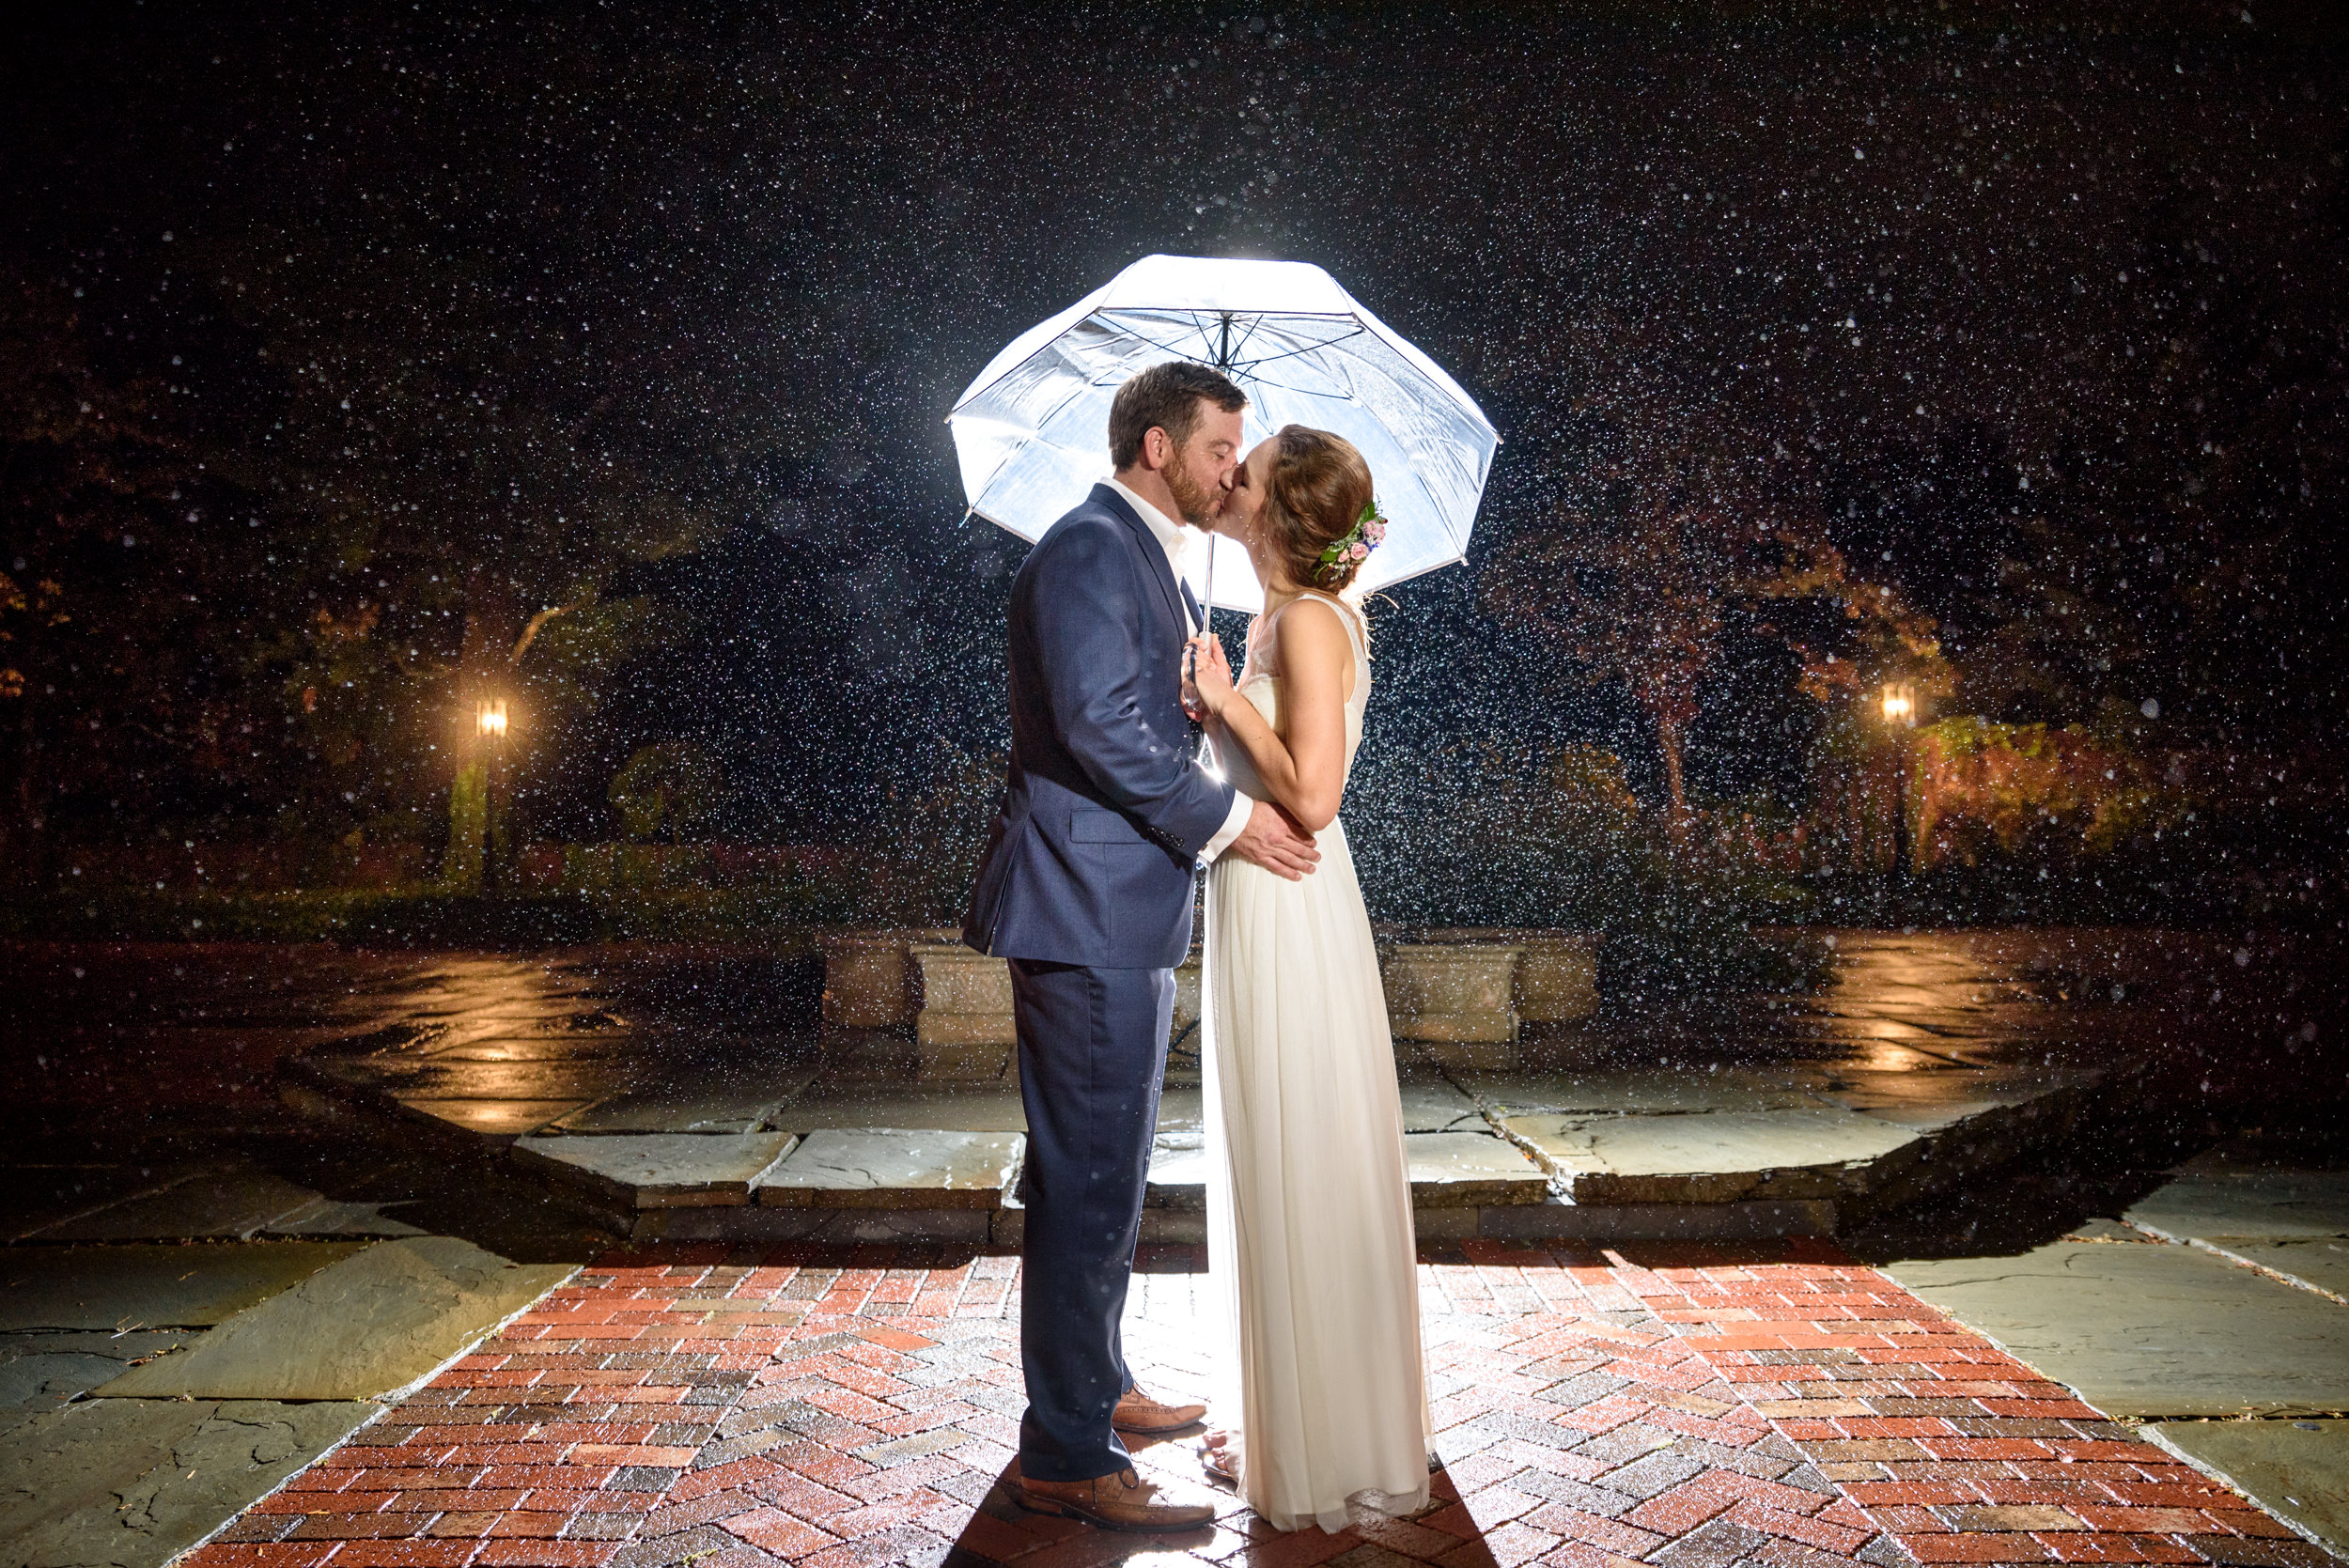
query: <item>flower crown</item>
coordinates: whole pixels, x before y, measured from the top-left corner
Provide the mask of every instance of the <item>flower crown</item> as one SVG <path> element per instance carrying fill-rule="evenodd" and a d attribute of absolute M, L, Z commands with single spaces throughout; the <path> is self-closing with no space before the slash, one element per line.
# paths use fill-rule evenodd
<path fill-rule="evenodd" d="M 1383 544 L 1389 523 L 1375 499 L 1365 505 L 1349 532 L 1324 549 L 1319 555 L 1317 576 L 1324 579 L 1333 578 L 1349 566 L 1359 567 L 1371 551 Z"/>

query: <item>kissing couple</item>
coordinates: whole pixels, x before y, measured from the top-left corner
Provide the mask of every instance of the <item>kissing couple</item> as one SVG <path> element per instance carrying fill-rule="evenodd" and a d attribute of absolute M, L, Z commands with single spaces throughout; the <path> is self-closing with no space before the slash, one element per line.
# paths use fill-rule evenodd
<path fill-rule="evenodd" d="M 1199 1445 L 1202 1467 L 1278 1529 L 1345 1527 L 1349 1498 L 1405 1513 L 1427 1502 L 1429 1452 L 1410 1196 L 1392 1048 L 1373 936 L 1338 814 L 1372 682 L 1366 624 L 1351 585 L 1385 533 L 1367 463 L 1344 438 L 1292 424 L 1243 454 L 1243 391 L 1213 368 L 1172 361 L 1136 374 L 1114 396 L 1108 430 L 1113 474 L 1043 535 L 1015 578 L 1008 618 L 1011 766 L 962 931 L 967 945 L 1009 960 L 1027 1137 L 1020 1338 L 1026 1389 L 1015 1487 L 1024 1506 L 1129 1530 L 1204 1528 L 1219 1506 L 1206 1488 L 1138 1472 L 1118 1435 L 1162 1436 L 1198 1426 L 1207 1408 L 1153 1401 L 1126 1365 L 1120 1333 L 1155 1134 L 1178 966 L 1190 951 L 1195 872 L 1206 867 L 1207 934 L 1202 991 L 1210 1270 L 1237 1400 Z M 1236 678 L 1178 569 L 1191 528 L 1218 534 L 1247 551 L 1266 597 Z M 1192 723 L 1212 735 L 1222 773 L 1197 760 Z"/>

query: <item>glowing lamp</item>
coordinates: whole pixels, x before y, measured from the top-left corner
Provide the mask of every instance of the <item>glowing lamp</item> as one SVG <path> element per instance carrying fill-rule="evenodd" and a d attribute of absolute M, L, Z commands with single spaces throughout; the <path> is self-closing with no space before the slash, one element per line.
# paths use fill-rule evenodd
<path fill-rule="evenodd" d="M 1888 683 L 1883 687 L 1880 700 L 1882 715 L 1888 725 L 1914 727 L 1916 716 L 1913 688 L 1907 683 Z"/>
<path fill-rule="evenodd" d="M 505 700 L 482 701 L 477 709 L 477 725 L 479 733 L 486 737 L 501 740 L 505 737 L 507 728 L 507 711 Z"/>

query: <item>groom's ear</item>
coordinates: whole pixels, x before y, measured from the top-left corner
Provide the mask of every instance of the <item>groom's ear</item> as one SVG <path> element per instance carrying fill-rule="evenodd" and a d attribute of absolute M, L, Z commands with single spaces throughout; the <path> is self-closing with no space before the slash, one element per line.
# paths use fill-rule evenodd
<path fill-rule="evenodd" d="M 1153 426 L 1144 431 L 1141 444 L 1142 466 L 1150 471 L 1164 469 L 1174 451 L 1174 442 L 1163 426 Z"/>

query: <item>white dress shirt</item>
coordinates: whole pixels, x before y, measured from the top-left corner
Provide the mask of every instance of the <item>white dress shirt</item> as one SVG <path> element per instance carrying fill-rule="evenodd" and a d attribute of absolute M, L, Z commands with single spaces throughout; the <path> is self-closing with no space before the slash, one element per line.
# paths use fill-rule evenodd
<path fill-rule="evenodd" d="M 1112 476 L 1106 482 L 1130 505 L 1163 550 L 1179 588 L 1183 579 L 1182 562 L 1189 541 L 1181 526 L 1164 515 L 1156 505 Z M 1251 797 L 1236 792 L 1232 807 L 1224 825 L 1199 852 L 1201 863 L 1213 862 L 1245 828 L 1255 804 Z M 1201 629 L 1186 600 L 1184 610 L 1187 630 L 1195 635 Z"/>

